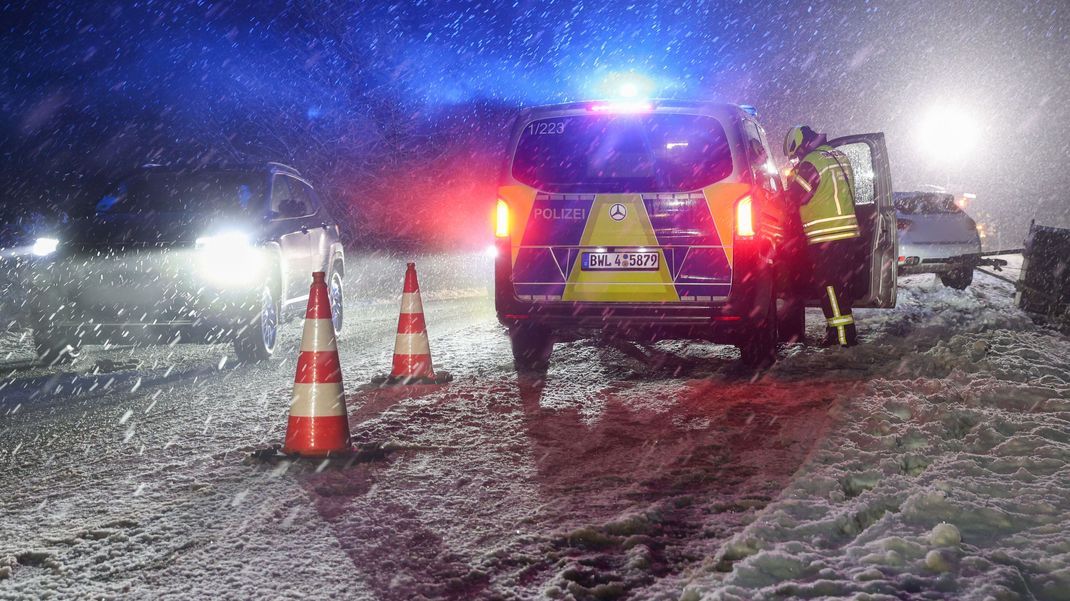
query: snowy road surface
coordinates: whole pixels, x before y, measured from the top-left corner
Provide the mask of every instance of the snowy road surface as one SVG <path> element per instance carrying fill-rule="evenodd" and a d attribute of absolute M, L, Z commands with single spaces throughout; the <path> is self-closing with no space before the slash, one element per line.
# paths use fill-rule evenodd
<path fill-rule="evenodd" d="M 352 288 L 341 351 L 352 429 L 357 442 L 382 444 L 385 452 L 349 466 L 252 462 L 249 451 L 282 441 L 298 338 L 296 323 L 288 328 L 279 361 L 266 365 L 236 366 L 228 346 L 90 349 L 73 365 L 50 369 L 32 364 L 19 332 L 3 334 L 0 351 L 0 598 L 102 598 L 589 599 L 775 599 L 843 596 L 858 599 L 1070 599 L 1070 341 L 1036 324 L 1012 307 L 1010 286 L 982 274 L 968 291 L 946 290 L 931 275 L 904 279 L 897 310 L 860 312 L 865 345 L 846 351 L 789 346 L 773 369 L 757 375 L 738 366 L 733 348 L 679 342 L 646 346 L 581 339 L 558 344 L 546 382 L 518 380 L 485 290 L 431 275 L 422 281 L 434 360 L 457 377 L 446 388 L 365 393 L 357 387 L 388 368 L 398 310 L 394 302 L 361 302 L 361 286 L 400 288 L 400 262 L 383 285 L 364 273 Z M 821 325 L 812 313 L 811 336 Z"/>

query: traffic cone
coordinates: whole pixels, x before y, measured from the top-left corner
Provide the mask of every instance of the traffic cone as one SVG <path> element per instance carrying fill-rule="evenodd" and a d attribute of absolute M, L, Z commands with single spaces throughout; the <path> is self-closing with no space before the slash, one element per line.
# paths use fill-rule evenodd
<path fill-rule="evenodd" d="M 373 384 L 386 385 L 431 384 L 442 384 L 452 380 L 452 376 L 446 372 L 435 373 L 432 363 L 418 282 L 414 263 L 408 263 L 405 276 L 401 307 L 391 373 L 387 376 L 380 376 L 373 379 Z"/>
<path fill-rule="evenodd" d="M 296 370 L 293 395 L 283 453 L 290 455 L 317 457 L 348 454 L 352 449 L 338 353 L 324 272 L 314 272 L 305 319 L 301 348 Z"/>

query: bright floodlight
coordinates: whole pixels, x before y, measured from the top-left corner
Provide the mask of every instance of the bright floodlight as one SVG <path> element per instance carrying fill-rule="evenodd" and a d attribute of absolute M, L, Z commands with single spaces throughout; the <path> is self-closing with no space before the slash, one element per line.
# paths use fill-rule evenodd
<path fill-rule="evenodd" d="M 607 75 L 599 86 L 598 95 L 607 98 L 636 99 L 648 98 L 652 96 L 654 91 L 654 85 L 651 79 L 643 75 L 632 72 L 618 72 Z"/>
<path fill-rule="evenodd" d="M 980 143 L 981 132 L 979 127 L 969 114 L 958 107 L 950 106 L 939 106 L 931 109 L 924 116 L 918 130 L 918 140 L 922 149 L 931 159 L 945 165 L 961 162 L 973 155 L 976 147 Z"/>

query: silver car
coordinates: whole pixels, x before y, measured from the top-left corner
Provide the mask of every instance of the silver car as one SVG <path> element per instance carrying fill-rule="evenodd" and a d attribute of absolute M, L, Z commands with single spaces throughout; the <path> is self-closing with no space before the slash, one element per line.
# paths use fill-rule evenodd
<path fill-rule="evenodd" d="M 957 289 L 964 289 L 972 283 L 974 269 L 981 260 L 981 245 L 976 222 L 961 209 L 952 194 L 939 192 L 895 192 L 893 198 L 897 216 L 898 238 L 898 270 L 901 275 L 925 273 L 936 273 L 944 285 Z"/>

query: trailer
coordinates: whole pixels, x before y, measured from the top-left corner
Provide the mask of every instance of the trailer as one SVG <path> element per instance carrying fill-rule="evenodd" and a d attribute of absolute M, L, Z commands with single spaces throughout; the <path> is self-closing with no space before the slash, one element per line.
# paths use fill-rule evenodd
<path fill-rule="evenodd" d="M 1036 225 L 1034 221 L 1030 226 L 1023 250 L 1023 262 L 1020 276 L 1016 286 L 1015 304 L 1022 310 L 1060 326 L 1070 326 L 1070 229 Z"/>

